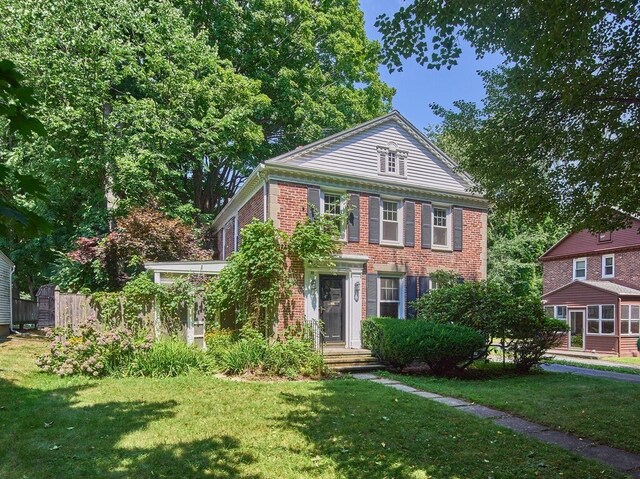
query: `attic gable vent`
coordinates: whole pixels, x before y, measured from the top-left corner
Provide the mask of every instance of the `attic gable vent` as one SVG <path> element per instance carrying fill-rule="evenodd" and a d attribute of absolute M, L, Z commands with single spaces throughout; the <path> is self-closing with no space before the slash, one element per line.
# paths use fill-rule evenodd
<path fill-rule="evenodd" d="M 406 177 L 406 162 L 408 154 L 406 151 L 398 150 L 396 144 L 391 141 L 386 147 L 376 146 L 379 158 L 379 174 L 402 177 Z"/>

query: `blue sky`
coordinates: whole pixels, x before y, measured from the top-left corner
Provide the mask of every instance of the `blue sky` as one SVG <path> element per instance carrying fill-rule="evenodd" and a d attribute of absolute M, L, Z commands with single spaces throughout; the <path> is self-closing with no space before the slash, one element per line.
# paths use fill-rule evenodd
<path fill-rule="evenodd" d="M 440 123 L 440 119 L 433 114 L 429 104 L 436 103 L 450 108 L 455 100 L 463 100 L 479 102 L 484 98 L 485 94 L 481 79 L 477 73 L 478 70 L 488 70 L 498 65 L 501 60 L 500 54 L 490 55 L 478 60 L 471 46 L 463 45 L 463 52 L 458 64 L 451 69 L 431 70 L 421 66 L 411 59 L 404 62 L 404 71 L 390 74 L 385 66 L 379 69 L 384 81 L 396 88 L 397 92 L 392 105 L 420 129 L 431 124 Z M 393 14 L 402 5 L 408 3 L 401 0 L 360 0 L 360 5 L 364 13 L 366 31 L 369 38 L 380 40 L 381 36 L 374 26 L 376 17 L 382 13 Z"/>

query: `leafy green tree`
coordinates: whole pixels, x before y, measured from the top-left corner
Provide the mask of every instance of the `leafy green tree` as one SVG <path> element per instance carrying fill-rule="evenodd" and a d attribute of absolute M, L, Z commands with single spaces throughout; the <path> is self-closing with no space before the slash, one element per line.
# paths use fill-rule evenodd
<path fill-rule="evenodd" d="M 262 127 L 265 140 L 241 168 L 216 160 L 206 161 L 193 171 L 195 180 L 201 183 L 194 186 L 195 205 L 204 211 L 214 211 L 222 205 L 248 173 L 261 161 L 373 118 L 389 111 L 394 90 L 381 81 L 378 71 L 380 44 L 366 38 L 363 15 L 357 0 L 329 1 L 297 0 L 213 0 L 204 2 L 197 0 L 174 0 L 192 20 L 195 31 L 204 32 L 221 57 L 232 62 L 237 72 L 260 81 L 260 89 L 271 101 L 253 112 L 252 119 Z M 209 185 L 222 185 L 224 195 L 211 189 Z"/>
<path fill-rule="evenodd" d="M 478 182 L 481 188 L 501 211 L 517 210 L 534 223 L 543 221 L 547 215 L 576 229 L 585 228 L 601 231 L 624 226 L 629 220 L 625 213 L 639 213 L 640 200 L 640 100 L 638 80 L 640 76 L 640 11 L 636 1 L 624 0 L 605 2 L 491 1 L 481 2 L 417 0 L 392 16 L 381 16 L 376 23 L 383 35 L 385 60 L 391 69 L 399 68 L 404 58 L 414 57 L 429 68 L 453 67 L 461 53 L 460 42 L 464 40 L 472 45 L 478 56 L 498 51 L 505 56 L 504 64 L 495 70 L 483 73 L 487 96 L 482 109 L 460 102 L 458 112 L 447 112 L 444 120 L 455 124 L 470 146 L 463 166 Z"/>
<path fill-rule="evenodd" d="M 22 238 L 48 231 L 50 226 L 44 217 L 33 210 L 33 199 L 45 199 L 46 191 L 41 183 L 33 176 L 20 173 L 10 166 L 7 161 L 8 154 L 0 155 L 0 237 L 16 236 Z M 17 141 L 27 141 L 35 134 L 44 134 L 43 124 L 29 114 L 37 103 L 34 97 L 33 89 L 23 86 L 22 82 L 24 78 L 17 70 L 15 64 L 8 60 L 0 60 L 0 131 L 4 131 L 11 144 Z"/>

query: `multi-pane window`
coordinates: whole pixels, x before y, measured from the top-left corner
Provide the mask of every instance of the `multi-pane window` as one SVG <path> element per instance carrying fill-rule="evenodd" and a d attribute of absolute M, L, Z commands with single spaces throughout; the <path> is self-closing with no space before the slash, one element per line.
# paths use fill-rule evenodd
<path fill-rule="evenodd" d="M 567 317 L 567 310 L 566 306 L 545 306 L 544 309 L 547 316 L 566 321 Z"/>
<path fill-rule="evenodd" d="M 400 310 L 400 278 L 388 278 L 382 277 L 379 279 L 380 284 L 379 315 L 385 317 L 393 317 L 398 318 Z"/>
<path fill-rule="evenodd" d="M 640 305 L 621 305 L 621 334 L 626 335 L 640 335 Z"/>
<path fill-rule="evenodd" d="M 397 155 L 395 151 L 389 151 L 387 155 L 387 172 L 390 173 L 396 174 L 397 172 Z"/>
<path fill-rule="evenodd" d="M 574 259 L 573 266 L 573 276 L 574 280 L 579 279 L 577 280 L 582 280 L 586 279 L 586 265 L 587 261 L 586 258 L 582 258 L 578 259 Z"/>
<path fill-rule="evenodd" d="M 386 147 L 378 146 L 377 149 L 379 157 L 379 173 L 386 175 L 405 177 L 406 175 L 406 162 L 408 154 L 406 151 L 398 150 L 396 144 L 391 143 Z"/>
<path fill-rule="evenodd" d="M 607 255 L 602 257 L 602 277 L 614 277 L 614 255 Z"/>
<path fill-rule="evenodd" d="M 323 213 L 327 215 L 334 216 L 337 225 L 340 231 L 341 238 L 344 239 L 346 234 L 345 222 L 343 217 L 341 216 L 343 211 L 343 197 L 337 193 L 325 193 L 323 195 Z"/>
<path fill-rule="evenodd" d="M 399 203 L 396 201 L 382 200 L 382 240 L 388 242 L 400 242 L 399 229 Z"/>
<path fill-rule="evenodd" d="M 433 218 L 432 227 L 432 244 L 435 246 L 448 247 L 449 243 L 449 208 L 434 207 L 432 211 Z"/>
<path fill-rule="evenodd" d="M 587 307 L 587 332 L 590 334 L 614 334 L 615 330 L 615 305 L 592 305 Z"/>

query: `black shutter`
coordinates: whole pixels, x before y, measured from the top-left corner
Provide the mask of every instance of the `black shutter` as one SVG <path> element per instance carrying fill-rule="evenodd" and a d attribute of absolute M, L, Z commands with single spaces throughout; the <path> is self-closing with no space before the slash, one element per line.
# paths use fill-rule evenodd
<path fill-rule="evenodd" d="M 465 282 L 463 281 L 465 281 L 463 277 L 458 277 L 457 280 L 458 283 L 461 284 Z"/>
<path fill-rule="evenodd" d="M 404 223 L 405 227 L 404 236 L 404 245 L 412 248 L 415 244 L 415 203 L 411 201 L 405 201 L 404 206 Z"/>
<path fill-rule="evenodd" d="M 419 298 L 423 295 L 428 293 L 429 291 L 429 276 L 420 276 L 419 279 L 419 287 L 418 298 Z"/>
<path fill-rule="evenodd" d="M 406 276 L 407 299 L 406 304 L 406 318 L 414 318 L 416 313 L 412 303 L 417 299 L 417 283 L 418 277 L 414 276 Z"/>
<path fill-rule="evenodd" d="M 380 198 L 376 196 L 369 196 L 369 209 L 368 213 L 369 219 L 369 243 L 374 244 L 379 244 L 380 240 Z"/>
<path fill-rule="evenodd" d="M 366 278 L 366 317 L 375 317 L 378 315 L 377 308 L 377 300 L 378 276 L 373 273 L 367 273 Z"/>
<path fill-rule="evenodd" d="M 309 218 L 314 219 L 315 215 L 321 213 L 320 206 L 320 189 L 309 187 L 308 190 L 308 206 L 307 204 L 308 214 Z"/>
<path fill-rule="evenodd" d="M 347 228 L 348 232 L 348 242 L 359 242 L 360 238 L 360 198 L 358 194 L 349 194 L 349 206 L 350 210 Z"/>
<path fill-rule="evenodd" d="M 462 251 L 463 247 L 463 212 L 462 208 L 454 207 L 453 210 L 453 251 Z"/>
<path fill-rule="evenodd" d="M 422 248 L 431 248 L 431 232 L 432 212 L 432 208 L 430 203 L 426 203 L 422 205 L 421 232 L 421 244 Z"/>

